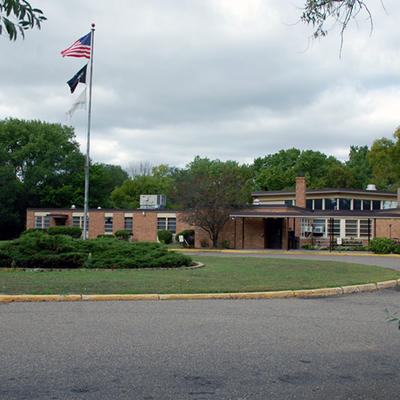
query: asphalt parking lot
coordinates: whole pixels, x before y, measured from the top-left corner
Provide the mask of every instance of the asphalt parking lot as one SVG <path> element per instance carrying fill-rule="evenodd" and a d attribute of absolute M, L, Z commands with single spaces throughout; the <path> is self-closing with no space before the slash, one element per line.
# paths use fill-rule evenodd
<path fill-rule="evenodd" d="M 400 332 L 395 324 L 387 324 L 384 310 L 400 311 L 400 292 L 392 289 L 377 292 L 326 298 L 306 299 L 170 301 L 115 302 L 23 303 L 0 304 L 0 398 L 4 400 L 17 399 L 158 399 L 191 399 L 196 400 L 223 399 L 397 399 L 400 387 Z"/>

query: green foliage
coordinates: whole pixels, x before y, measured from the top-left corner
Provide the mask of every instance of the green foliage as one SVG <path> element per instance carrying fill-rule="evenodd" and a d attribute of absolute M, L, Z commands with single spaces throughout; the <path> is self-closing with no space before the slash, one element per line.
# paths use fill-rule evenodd
<path fill-rule="evenodd" d="M 370 251 L 371 251 L 377 254 L 388 254 L 392 252 L 395 248 L 395 244 L 393 240 L 388 238 L 378 237 L 371 240 L 369 246 Z"/>
<path fill-rule="evenodd" d="M 195 233 L 194 229 L 188 229 L 180 232 L 175 235 L 175 240 L 177 243 L 181 243 L 179 241 L 179 236 L 183 236 L 185 241 L 183 244 L 184 246 L 188 246 L 190 247 L 194 246 L 195 238 Z"/>
<path fill-rule="evenodd" d="M 117 238 L 112 234 L 99 234 L 97 237 L 97 239 L 104 240 L 112 240 Z"/>
<path fill-rule="evenodd" d="M 307 244 L 302 245 L 302 248 L 306 250 L 315 250 L 316 248 L 312 245 L 309 243 L 305 243 Z"/>
<path fill-rule="evenodd" d="M 396 244 L 393 250 L 393 253 L 398 254 L 400 254 L 400 243 L 399 243 L 397 244 Z"/>
<path fill-rule="evenodd" d="M 332 177 L 338 180 L 341 176 L 340 186 L 347 187 L 353 183 L 351 176 L 341 162 L 332 156 L 327 156 L 321 152 L 309 150 L 301 151 L 298 149 L 293 148 L 286 150 L 282 150 L 277 153 L 260 158 L 255 159 L 254 164 L 254 176 L 255 188 L 258 190 L 290 190 L 295 188 L 296 178 L 301 172 L 307 178 L 307 187 L 312 189 L 315 188 L 324 188 L 333 186 Z M 329 170 L 335 170 L 330 175 Z"/>
<path fill-rule="evenodd" d="M 375 179 L 375 183 L 378 189 L 387 189 L 400 185 L 400 128 L 398 128 L 393 135 L 397 142 L 386 138 L 382 138 L 374 141 L 371 150 L 367 156 L 372 168 Z"/>
<path fill-rule="evenodd" d="M 346 162 L 346 166 L 353 172 L 354 176 L 354 188 L 365 189 L 369 183 L 373 181 L 372 169 L 368 158 L 369 150 L 368 146 L 350 146 L 349 160 Z"/>
<path fill-rule="evenodd" d="M 230 248 L 230 244 L 228 240 L 225 239 L 221 241 L 220 247 L 224 249 L 228 249 Z"/>
<path fill-rule="evenodd" d="M 161 243 L 168 244 L 172 243 L 172 240 L 173 236 L 171 232 L 167 230 L 161 230 L 157 232 L 157 235 L 158 239 Z"/>
<path fill-rule="evenodd" d="M 66 226 L 55 226 L 47 229 L 47 233 L 50 235 L 68 235 L 74 238 L 80 238 L 82 234 L 82 229 L 78 227 Z"/>
<path fill-rule="evenodd" d="M 122 184 L 114 189 L 111 194 L 111 199 L 114 207 L 121 208 L 139 208 L 140 202 L 140 194 L 166 194 L 168 199 L 168 195 L 173 189 L 174 179 L 171 175 L 171 169 L 165 165 L 161 165 L 152 169 L 152 175 L 137 175 L 133 178 L 126 179 Z"/>
<path fill-rule="evenodd" d="M 189 164 L 185 170 L 180 171 L 176 178 L 176 185 L 182 207 L 188 210 L 187 214 L 183 216 L 183 220 L 189 224 L 198 226 L 207 232 L 213 244 L 213 247 L 217 247 L 219 233 L 224 225 L 229 220 L 229 214 L 232 208 L 244 206 L 250 199 L 250 195 L 252 187 L 252 169 L 246 165 L 240 165 L 234 161 L 209 160 L 208 158 L 201 158 L 197 156 L 194 161 Z"/>
<path fill-rule="evenodd" d="M 24 39 L 24 31 L 36 27 L 40 29 L 42 22 L 46 20 L 46 19 L 41 10 L 32 7 L 28 1 L 24 0 L 0 0 L 0 35 L 3 34 L 3 29 L 5 29 L 10 40 L 16 40 L 19 33 Z"/>
<path fill-rule="evenodd" d="M 115 232 L 115 236 L 120 240 L 130 241 L 129 240 L 132 235 L 133 237 L 133 233 L 129 231 L 125 230 L 119 230 Z"/>
<path fill-rule="evenodd" d="M 5 244 L 0 250 L 0 266 L 22 268 L 152 268 L 163 268 L 178 267 L 191 264 L 191 259 L 181 254 L 170 252 L 161 244 L 143 242 L 133 243 L 117 240 L 111 240 L 107 237 L 83 241 L 66 235 L 50 235 L 43 231 L 33 231 L 28 234 L 23 235 L 19 238 Z"/>

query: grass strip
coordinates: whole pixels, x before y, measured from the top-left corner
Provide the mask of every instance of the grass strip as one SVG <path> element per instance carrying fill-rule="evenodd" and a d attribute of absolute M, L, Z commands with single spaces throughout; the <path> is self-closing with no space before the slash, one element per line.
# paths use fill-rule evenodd
<path fill-rule="evenodd" d="M 28 270 L 24 271 L 12 270 L 0 270 L 0 293 L 7 294 L 134 294 L 203 293 L 244 292 L 309 289 L 369 283 L 400 278 L 400 272 L 387 268 L 331 261 L 259 258 L 245 257 L 195 256 L 193 260 L 205 263 L 205 268 L 190 270 L 183 268 L 166 270 L 162 269 L 112 270 L 77 270 L 43 271 Z"/>

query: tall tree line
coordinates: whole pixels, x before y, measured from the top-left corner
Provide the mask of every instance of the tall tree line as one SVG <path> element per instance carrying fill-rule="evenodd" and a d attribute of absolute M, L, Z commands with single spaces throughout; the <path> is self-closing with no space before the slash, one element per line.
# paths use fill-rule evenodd
<path fill-rule="evenodd" d="M 348 160 L 344 162 L 318 151 L 291 148 L 257 158 L 250 165 L 240 165 L 235 161 L 223 161 L 197 157 L 184 168 L 177 168 L 162 164 L 152 167 L 152 160 L 143 161 L 144 168 L 138 168 L 130 175 L 119 166 L 92 162 L 90 176 L 90 190 L 89 207 L 139 208 L 140 194 L 166 194 L 168 208 L 184 208 L 196 210 L 198 215 L 201 208 L 222 210 L 224 204 L 229 207 L 240 206 L 249 201 L 251 190 L 294 190 L 296 177 L 300 172 L 306 175 L 308 188 L 352 188 L 365 189 L 370 182 L 383 190 L 394 190 L 400 186 L 400 128 L 395 131 L 393 139 L 382 138 L 375 141 L 371 146 L 350 146 Z M 84 156 L 80 151 L 72 127 L 38 121 L 26 121 L 14 119 L 0 120 L 0 239 L 14 237 L 24 230 L 26 208 L 38 207 L 69 208 L 73 205 L 82 208 L 84 195 Z M 217 231 L 212 226 L 213 221 L 207 229 Z"/>

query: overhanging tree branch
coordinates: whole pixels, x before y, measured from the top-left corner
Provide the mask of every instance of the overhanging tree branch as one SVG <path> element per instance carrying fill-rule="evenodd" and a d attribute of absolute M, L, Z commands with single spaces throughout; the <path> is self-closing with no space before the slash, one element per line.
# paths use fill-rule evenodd
<path fill-rule="evenodd" d="M 28 29 L 33 29 L 34 27 L 41 28 L 41 23 L 47 19 L 41 10 L 36 8 L 32 8 L 29 2 L 25 0 L 0 0 L 0 35 L 6 32 L 10 40 L 16 40 L 19 33 L 24 38 L 24 31 Z"/>

